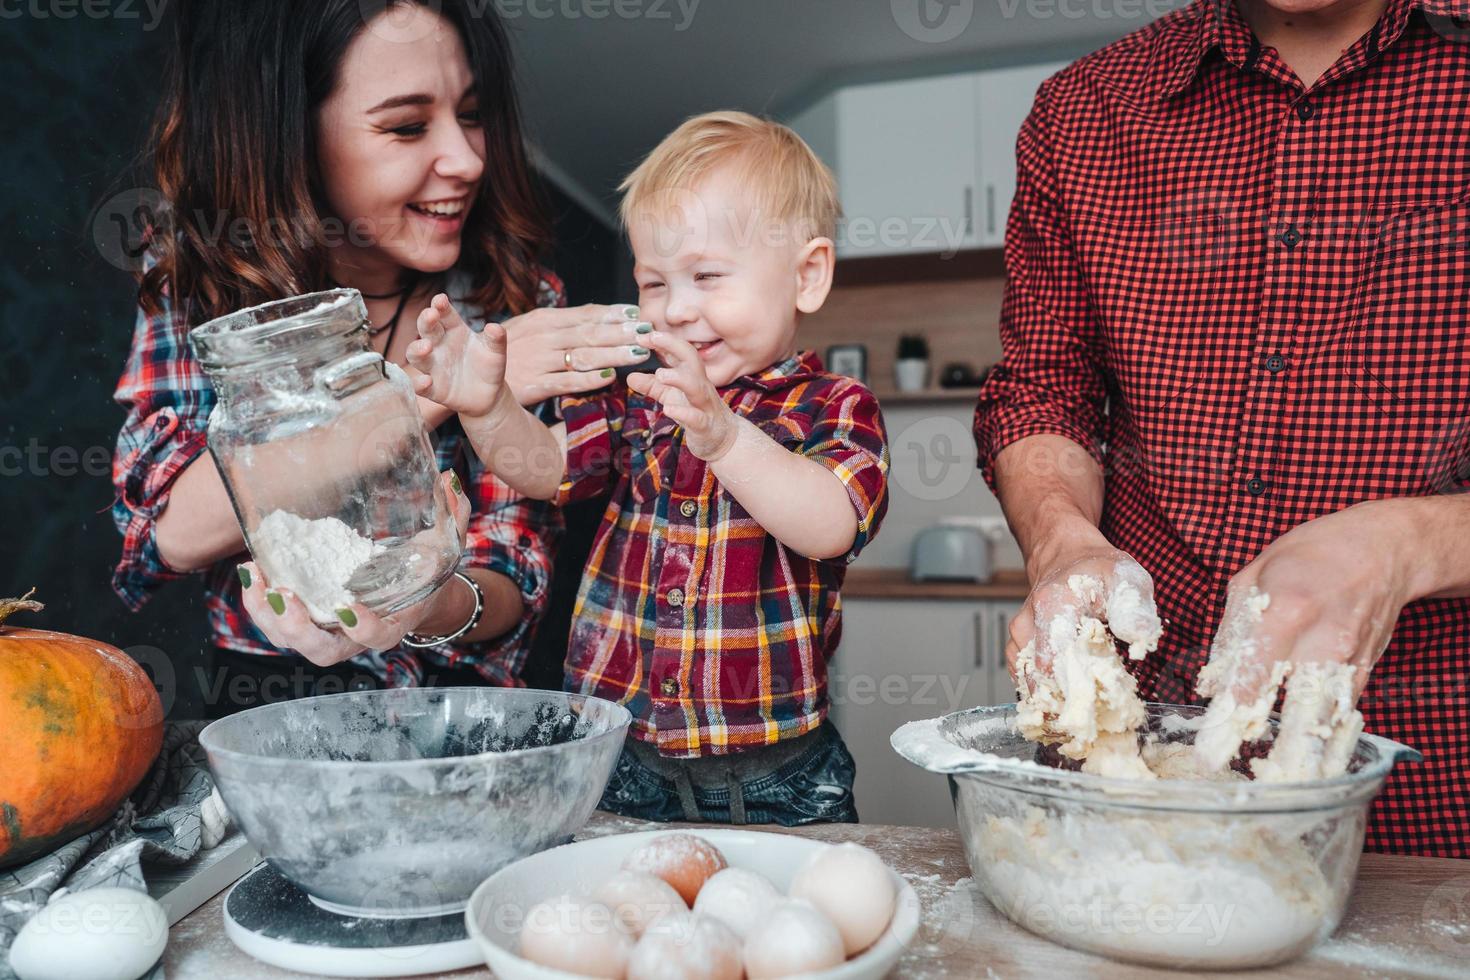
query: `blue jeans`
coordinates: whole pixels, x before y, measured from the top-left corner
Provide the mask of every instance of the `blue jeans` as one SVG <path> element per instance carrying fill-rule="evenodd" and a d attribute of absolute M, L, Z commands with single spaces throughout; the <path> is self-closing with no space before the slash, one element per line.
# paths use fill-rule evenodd
<path fill-rule="evenodd" d="M 652 760 L 648 748 L 637 752 L 625 745 L 599 807 L 626 817 L 656 821 L 688 820 L 718 823 L 795 825 L 828 822 L 858 822 L 853 792 L 855 764 L 837 729 L 828 721 L 804 737 L 796 753 L 783 746 L 760 748 L 713 759 L 698 759 L 694 768 L 682 765 L 686 760 L 667 758 Z"/>

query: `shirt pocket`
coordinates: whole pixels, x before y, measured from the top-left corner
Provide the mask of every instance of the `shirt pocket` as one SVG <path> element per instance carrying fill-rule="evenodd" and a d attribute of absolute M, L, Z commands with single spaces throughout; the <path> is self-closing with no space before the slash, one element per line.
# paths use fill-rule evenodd
<path fill-rule="evenodd" d="M 1344 355 L 1344 369 L 1355 390 L 1389 417 L 1400 420 L 1456 419 L 1470 414 L 1470 196 L 1449 203 L 1391 215 L 1378 225 L 1375 244 L 1353 307 Z"/>

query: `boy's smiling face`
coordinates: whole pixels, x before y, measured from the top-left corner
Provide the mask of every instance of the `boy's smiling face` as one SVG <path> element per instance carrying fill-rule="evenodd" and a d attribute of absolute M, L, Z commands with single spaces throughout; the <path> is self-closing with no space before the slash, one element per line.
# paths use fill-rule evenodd
<path fill-rule="evenodd" d="M 692 190 L 660 193 L 655 207 L 637 213 L 629 229 L 641 314 L 661 330 L 691 343 L 699 352 L 708 378 L 717 388 L 781 362 L 793 354 L 799 313 L 816 311 L 824 300 L 831 284 L 832 242 L 826 238 L 807 239 L 794 233 L 791 221 L 774 221 L 742 185 L 737 169 L 726 166 L 708 173 Z"/>

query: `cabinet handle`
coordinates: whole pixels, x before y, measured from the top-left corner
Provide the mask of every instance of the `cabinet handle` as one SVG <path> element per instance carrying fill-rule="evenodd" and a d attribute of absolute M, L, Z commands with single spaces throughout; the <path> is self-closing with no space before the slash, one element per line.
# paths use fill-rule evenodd
<path fill-rule="evenodd" d="M 995 189 L 993 184 L 986 184 L 987 236 L 994 236 L 996 231 L 995 227 L 996 223 L 995 206 Z"/>
<path fill-rule="evenodd" d="M 965 219 L 964 232 L 966 238 L 973 237 L 974 231 L 974 216 L 973 187 L 967 185 L 964 190 L 964 200 L 963 211 Z"/>
<path fill-rule="evenodd" d="M 981 670 L 985 667 L 985 648 L 987 644 L 986 615 L 985 609 L 974 612 L 974 634 L 975 638 L 974 667 Z"/>

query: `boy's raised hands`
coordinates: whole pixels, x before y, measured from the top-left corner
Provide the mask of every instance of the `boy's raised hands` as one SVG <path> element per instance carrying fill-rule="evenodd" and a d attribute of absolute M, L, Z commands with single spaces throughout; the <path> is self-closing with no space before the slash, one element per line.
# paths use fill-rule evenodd
<path fill-rule="evenodd" d="M 476 333 L 470 329 L 444 293 L 436 295 L 417 320 L 418 339 L 407 347 L 406 356 L 410 365 L 421 373 L 412 380 L 417 393 L 463 416 L 478 417 L 489 414 L 505 388 L 507 337 L 501 324 L 487 322 L 482 333 Z"/>
<path fill-rule="evenodd" d="M 670 334 L 656 331 L 646 336 L 643 343 L 656 353 L 665 366 L 652 373 L 640 372 L 627 375 L 628 388 L 658 401 L 667 415 L 685 429 L 685 444 L 694 455 L 707 462 L 715 462 L 727 454 L 735 444 L 738 431 L 737 418 L 709 380 L 698 352 L 691 344 Z"/>

